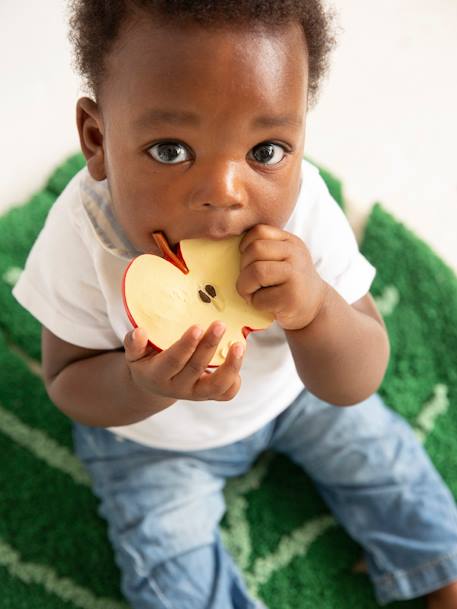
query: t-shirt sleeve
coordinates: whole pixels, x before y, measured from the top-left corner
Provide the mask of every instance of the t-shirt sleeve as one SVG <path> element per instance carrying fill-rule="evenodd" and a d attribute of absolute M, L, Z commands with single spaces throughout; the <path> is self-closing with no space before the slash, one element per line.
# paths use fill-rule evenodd
<path fill-rule="evenodd" d="M 44 326 L 61 339 L 78 346 L 95 349 L 114 349 L 119 347 L 120 342 L 109 321 L 105 299 L 99 285 L 90 253 L 83 241 L 76 222 L 65 205 L 66 201 L 57 199 L 50 211 L 44 226 L 38 236 L 30 251 L 23 271 L 12 292 L 17 301 L 27 310 Z"/>
<path fill-rule="evenodd" d="M 313 196 L 309 199 L 310 206 L 305 225 L 305 242 L 309 249 L 317 271 L 323 280 L 329 284 L 350 304 L 354 303 L 368 293 L 376 273 L 376 268 L 360 253 L 354 233 L 343 211 L 331 195 L 326 184 L 315 167 L 314 169 L 313 184 Z"/>

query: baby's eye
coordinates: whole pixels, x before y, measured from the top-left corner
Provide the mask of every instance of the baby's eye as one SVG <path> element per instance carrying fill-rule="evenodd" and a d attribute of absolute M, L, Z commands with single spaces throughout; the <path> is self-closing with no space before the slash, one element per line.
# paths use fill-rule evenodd
<path fill-rule="evenodd" d="M 252 149 L 252 154 L 257 162 L 267 165 L 274 165 L 279 163 L 285 156 L 286 152 L 283 146 L 269 142 L 267 143 L 263 143 L 256 146 Z"/>
<path fill-rule="evenodd" d="M 187 149 L 182 144 L 175 142 L 161 142 L 151 146 L 148 150 L 153 158 L 160 163 L 169 164 L 176 164 L 188 160 L 185 156 Z"/>

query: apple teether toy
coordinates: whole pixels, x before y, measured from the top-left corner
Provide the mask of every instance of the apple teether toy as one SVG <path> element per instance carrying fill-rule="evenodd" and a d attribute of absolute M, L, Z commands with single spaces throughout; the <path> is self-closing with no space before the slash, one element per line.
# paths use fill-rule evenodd
<path fill-rule="evenodd" d="M 152 345 L 161 352 L 175 343 L 191 325 L 198 324 L 205 331 L 213 321 L 219 320 L 225 323 L 226 331 L 219 344 L 218 350 L 209 363 L 209 367 L 216 367 L 223 363 L 231 345 L 236 342 L 245 342 L 249 332 L 265 329 L 275 320 L 272 314 L 257 310 L 246 302 L 237 292 L 236 284 L 240 271 L 240 257 L 239 246 L 243 235 L 228 238 L 223 240 L 197 239 L 182 240 L 177 247 L 177 254 L 173 253 L 163 233 L 158 232 L 153 235 L 165 258 L 150 254 L 142 254 L 131 261 L 124 274 L 123 281 L 123 297 L 125 309 L 133 326 L 144 328 Z"/>

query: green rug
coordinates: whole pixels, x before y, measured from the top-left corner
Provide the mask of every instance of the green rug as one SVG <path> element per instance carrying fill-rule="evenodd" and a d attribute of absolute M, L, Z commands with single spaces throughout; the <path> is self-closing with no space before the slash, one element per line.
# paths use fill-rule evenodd
<path fill-rule="evenodd" d="M 3 463 L 0 472 L 0 609 L 118 609 L 127 607 L 120 594 L 118 569 L 114 562 L 105 523 L 97 514 L 97 501 L 91 491 L 87 476 L 72 453 L 70 421 L 49 402 L 40 377 L 40 324 L 18 305 L 10 293 L 23 267 L 27 254 L 45 219 L 48 210 L 69 179 L 83 166 L 82 155 L 76 154 L 58 168 L 39 192 L 23 205 L 9 210 L 0 220 L 0 449 Z M 380 392 L 387 402 L 411 422 L 452 491 L 457 494 L 456 415 L 449 406 L 457 397 L 457 366 L 453 365 L 457 348 L 457 276 L 419 239 L 376 203 L 371 213 L 361 249 L 379 271 L 372 290 L 388 327 L 392 348 L 391 362 Z M 248 475 L 230 482 L 226 488 L 228 510 L 223 522 L 224 540 L 244 572 L 251 590 L 265 601 L 270 609 L 369 609 L 377 607 L 367 575 L 351 573 L 362 552 L 335 521 L 305 475 L 285 458 L 266 453 Z M 337 201 L 344 207 L 342 184 L 329 173 L 321 171 Z M 424 607 L 421 600 L 390 604 L 399 609 Z"/>

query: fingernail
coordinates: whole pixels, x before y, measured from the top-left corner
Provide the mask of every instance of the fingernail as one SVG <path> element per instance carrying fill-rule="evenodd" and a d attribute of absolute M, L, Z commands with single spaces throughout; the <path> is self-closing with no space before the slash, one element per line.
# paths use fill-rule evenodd
<path fill-rule="evenodd" d="M 144 338 L 144 334 L 142 330 L 140 328 L 136 328 L 133 332 L 132 336 L 133 340 L 137 340 L 139 338 Z"/>
<path fill-rule="evenodd" d="M 193 329 L 191 333 L 192 338 L 196 340 L 200 338 L 203 334 L 203 330 L 199 327 L 197 327 Z"/>
<path fill-rule="evenodd" d="M 221 324 L 217 324 L 213 329 L 214 334 L 216 337 L 220 337 L 225 331 L 225 326 Z"/>
<path fill-rule="evenodd" d="M 236 358 L 241 358 L 244 352 L 244 348 L 241 344 L 237 343 L 233 348 L 233 351 Z"/>

